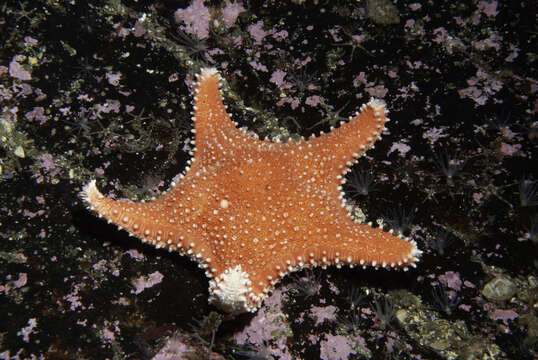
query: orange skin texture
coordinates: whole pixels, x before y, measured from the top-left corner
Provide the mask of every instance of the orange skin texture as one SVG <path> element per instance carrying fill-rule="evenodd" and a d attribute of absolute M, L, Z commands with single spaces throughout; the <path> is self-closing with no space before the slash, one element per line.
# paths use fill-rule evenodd
<path fill-rule="evenodd" d="M 328 133 L 306 140 L 277 143 L 259 139 L 238 128 L 226 112 L 219 89 L 220 75 L 213 69 L 204 69 L 199 76 L 194 104 L 194 128 L 196 147 L 191 165 L 179 182 L 157 199 L 139 203 L 113 200 L 103 196 L 88 185 L 83 194 L 90 207 L 101 216 L 146 242 L 191 256 L 204 268 L 211 279 L 218 279 L 226 270 L 239 265 L 250 281 L 246 310 L 254 311 L 280 278 L 291 272 L 306 267 L 334 265 L 367 265 L 403 268 L 414 264 L 420 254 L 415 242 L 352 220 L 346 212 L 341 187 L 345 172 L 379 137 L 387 120 L 385 107 L 379 102 L 370 102 L 354 118 Z"/>

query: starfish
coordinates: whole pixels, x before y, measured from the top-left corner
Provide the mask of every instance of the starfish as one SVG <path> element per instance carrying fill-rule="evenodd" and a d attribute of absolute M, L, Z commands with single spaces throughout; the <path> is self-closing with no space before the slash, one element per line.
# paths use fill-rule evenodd
<path fill-rule="evenodd" d="M 84 186 L 82 196 L 91 210 L 144 242 L 189 256 L 203 268 L 210 281 L 210 302 L 230 313 L 254 312 L 273 289 L 278 281 L 291 272 L 307 267 L 336 265 L 366 266 L 407 269 L 418 261 L 421 253 L 414 241 L 381 228 L 355 222 L 348 215 L 342 187 L 349 169 L 373 144 L 380 136 L 388 117 L 383 101 L 373 99 L 361 107 L 361 112 L 328 133 L 283 143 L 261 140 L 239 128 L 226 111 L 220 91 L 220 75 L 216 69 L 205 68 L 197 75 L 193 116 L 196 147 L 189 165 L 167 192 L 148 202 L 117 201 L 106 197 L 98 190 L 94 179 Z"/>

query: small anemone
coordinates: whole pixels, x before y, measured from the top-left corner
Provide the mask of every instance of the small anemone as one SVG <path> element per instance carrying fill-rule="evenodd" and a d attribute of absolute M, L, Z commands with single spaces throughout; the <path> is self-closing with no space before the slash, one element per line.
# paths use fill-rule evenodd
<path fill-rule="evenodd" d="M 439 172 L 446 177 L 447 184 L 450 186 L 454 186 L 454 179 L 463 175 L 463 168 L 465 167 L 467 160 L 458 160 L 457 156 L 453 156 L 449 155 L 446 151 L 439 151 L 433 154 L 434 165 L 438 168 Z"/>
<path fill-rule="evenodd" d="M 303 93 L 310 88 L 317 87 L 317 83 L 319 79 L 319 74 L 315 71 L 309 71 L 306 66 L 298 70 L 289 73 L 288 78 L 293 86 L 296 88 L 299 93 Z"/>
<path fill-rule="evenodd" d="M 455 292 L 449 291 L 442 285 L 437 286 L 433 286 L 431 293 L 433 301 L 434 307 L 439 311 L 448 315 L 452 315 L 454 311 L 457 307 L 460 302 L 460 300 Z"/>
<path fill-rule="evenodd" d="M 346 183 L 346 186 L 349 192 L 352 197 L 361 196 L 366 196 L 372 192 L 376 191 L 374 183 L 375 177 L 371 169 L 361 169 L 352 171 Z"/>
<path fill-rule="evenodd" d="M 91 129 L 90 121 L 88 117 L 84 116 L 80 116 L 82 117 L 74 117 L 76 120 L 73 121 L 65 119 L 63 121 L 66 125 L 65 130 L 66 128 L 67 132 L 75 135 L 79 137 L 83 134 L 89 134 Z"/>
<path fill-rule="evenodd" d="M 348 333 L 354 333 L 359 331 L 362 320 L 360 314 L 357 310 L 353 310 L 351 314 L 346 316 L 340 315 L 337 316 L 337 323 L 339 327 L 343 330 Z"/>
<path fill-rule="evenodd" d="M 259 344 L 254 345 L 248 344 L 238 349 L 234 350 L 234 354 L 238 355 L 247 359 L 254 360 L 270 360 L 274 359 L 268 346 L 264 339 L 263 345 Z"/>
<path fill-rule="evenodd" d="M 530 240 L 536 245 L 538 245 L 538 214 L 535 214 L 531 216 L 530 221 L 530 225 L 527 231 L 526 239 Z"/>
<path fill-rule="evenodd" d="M 529 207 L 538 205 L 538 198 L 536 197 L 536 193 L 537 187 L 536 183 L 533 179 L 529 178 L 522 178 L 519 184 L 519 189 L 520 203 L 522 207 Z"/>
<path fill-rule="evenodd" d="M 349 304 L 351 309 L 353 310 L 359 308 L 359 306 L 364 304 L 365 303 L 366 295 L 358 288 L 354 286 L 352 286 L 349 293 L 345 298 L 345 301 Z"/>
<path fill-rule="evenodd" d="M 394 319 L 395 319 L 396 309 L 391 301 L 384 297 L 383 302 L 380 300 L 375 300 L 372 305 L 373 305 L 374 309 L 376 324 L 379 328 L 384 329 L 390 326 Z"/>
<path fill-rule="evenodd" d="M 194 336 L 203 343 L 207 345 L 210 350 L 213 346 L 215 341 L 215 336 L 223 320 L 223 315 L 213 311 L 209 313 L 209 315 L 205 316 L 200 320 L 194 318 L 192 323 L 188 324 Z"/>
<path fill-rule="evenodd" d="M 507 114 L 505 109 L 504 109 L 499 113 L 497 113 L 492 117 L 487 120 L 487 127 L 500 132 L 504 131 L 508 126 L 511 113 Z"/>
<path fill-rule="evenodd" d="M 206 60 L 206 52 L 209 48 L 205 40 L 199 38 L 195 35 L 190 36 L 186 33 L 184 31 L 178 30 L 176 39 L 178 43 L 184 50 L 188 56 L 194 59 L 199 60 Z"/>
<path fill-rule="evenodd" d="M 291 290 L 298 296 L 307 299 L 314 296 L 318 294 L 321 287 L 321 283 L 322 279 L 320 273 L 316 274 L 312 269 L 308 268 L 304 270 L 304 275 L 300 275 L 300 273 L 296 273 L 291 275 L 290 277 L 293 281 L 292 288 Z"/>
<path fill-rule="evenodd" d="M 394 232 L 396 234 L 400 234 L 404 235 L 409 233 L 413 224 L 414 216 L 415 216 L 412 211 L 408 211 L 401 207 L 396 208 L 392 208 L 388 217 L 387 222 L 390 227 Z"/>
<path fill-rule="evenodd" d="M 443 228 L 439 228 L 434 231 L 432 235 L 428 240 L 428 244 L 430 248 L 436 251 L 439 255 L 444 256 L 446 251 L 453 243 L 455 239 L 450 232 Z"/>
<path fill-rule="evenodd" d="M 79 79 L 88 80 L 95 79 L 99 73 L 100 68 L 93 65 L 87 57 L 81 57 L 76 59 L 76 64 L 68 67 L 74 71 L 76 75 Z"/>

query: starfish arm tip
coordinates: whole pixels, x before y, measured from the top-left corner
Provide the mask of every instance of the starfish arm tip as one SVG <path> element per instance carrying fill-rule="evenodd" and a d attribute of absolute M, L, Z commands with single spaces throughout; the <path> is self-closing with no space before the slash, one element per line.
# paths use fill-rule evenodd
<path fill-rule="evenodd" d="M 383 115 L 384 115 L 388 114 L 388 110 L 386 106 L 386 104 L 383 100 L 375 98 L 371 98 L 367 104 L 366 105 L 372 108 L 376 114 Z"/>
<path fill-rule="evenodd" d="M 81 196 L 86 203 L 91 207 L 92 207 L 97 199 L 100 199 L 104 197 L 100 191 L 98 189 L 96 185 L 96 181 L 97 180 L 93 179 L 85 185 L 84 186 L 81 192 Z"/>
<path fill-rule="evenodd" d="M 201 69 L 198 75 L 200 79 L 200 81 L 204 80 L 210 77 L 215 76 L 220 80 L 220 74 L 218 70 L 216 68 L 212 67 L 205 67 Z"/>
<path fill-rule="evenodd" d="M 257 310 L 261 302 L 260 298 L 252 292 L 251 282 L 249 278 L 249 274 L 242 269 L 241 265 L 228 268 L 218 276 L 212 276 L 210 283 L 210 300 L 215 306 L 224 311 L 233 314 L 238 314 L 246 312 L 253 312 Z"/>

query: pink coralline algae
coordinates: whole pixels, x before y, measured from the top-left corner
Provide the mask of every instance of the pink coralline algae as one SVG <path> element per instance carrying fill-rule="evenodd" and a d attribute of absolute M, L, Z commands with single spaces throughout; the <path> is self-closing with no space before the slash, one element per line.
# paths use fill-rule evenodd
<path fill-rule="evenodd" d="M 328 321 L 332 321 L 336 319 L 336 315 L 337 309 L 335 306 L 331 305 L 323 307 L 313 306 L 311 309 L 311 315 L 315 320 L 315 326 L 320 326 L 323 322 Z"/>
<path fill-rule="evenodd" d="M 147 276 L 143 276 L 137 279 L 132 283 L 135 287 L 135 289 L 131 291 L 136 294 L 140 293 L 146 289 L 151 287 L 161 282 L 164 277 L 160 272 L 157 271 L 152 273 Z"/>
<path fill-rule="evenodd" d="M 261 20 L 254 24 L 249 26 L 248 29 L 249 33 L 254 40 L 255 40 L 255 42 L 259 44 L 268 34 L 268 32 L 264 31 L 263 28 L 263 21 Z"/>
<path fill-rule="evenodd" d="M 439 280 L 447 287 L 456 291 L 461 291 L 462 281 L 459 273 L 451 271 L 448 271 L 444 274 L 439 276 Z"/>
<path fill-rule="evenodd" d="M 383 85 L 377 84 L 374 82 L 370 82 L 367 80 L 365 72 L 361 72 L 353 79 L 353 86 L 358 88 L 361 84 L 365 86 L 364 91 L 367 92 L 370 96 L 375 97 L 384 98 L 388 91 Z M 357 94 L 357 97 L 361 97 L 363 94 Z"/>
<path fill-rule="evenodd" d="M 36 156 L 37 163 L 39 167 L 42 171 L 36 172 L 33 176 L 36 180 L 37 183 L 50 182 L 54 179 L 61 173 L 62 169 L 59 165 L 57 165 L 52 155 L 48 153 L 44 153 Z"/>
<path fill-rule="evenodd" d="M 387 156 L 391 154 L 392 152 L 397 151 L 401 157 L 405 157 L 405 156 L 411 149 L 412 148 L 408 145 L 404 143 L 400 142 L 396 143 L 394 143 L 389 151 L 388 150 Z"/>
<path fill-rule="evenodd" d="M 26 327 L 20 329 L 20 330 L 18 334 L 22 337 L 24 342 L 29 343 L 30 341 L 30 335 L 35 332 L 34 331 L 34 330 L 37 326 L 37 322 L 36 318 L 33 318 L 29 319 Z"/>
<path fill-rule="evenodd" d="M 197 343 L 193 338 L 186 334 L 178 332 L 170 337 L 164 346 L 151 360 L 176 360 L 195 359 L 202 358 L 210 360 L 222 360 L 225 358 L 220 355 L 211 351 L 206 347 Z"/>
<path fill-rule="evenodd" d="M 428 142 L 432 145 L 436 143 L 439 139 L 448 137 L 449 135 L 445 133 L 445 129 L 441 129 L 434 127 L 432 127 L 423 133 L 423 138 L 428 140 Z"/>
<path fill-rule="evenodd" d="M 20 61 L 24 61 L 26 57 L 22 55 L 15 55 L 9 65 L 9 74 L 13 77 L 19 80 L 27 81 L 32 79 L 30 72 L 25 69 L 24 68 L 19 62 Z"/>
<path fill-rule="evenodd" d="M 275 357 L 283 360 L 292 359 L 292 357 L 287 346 L 287 336 L 291 331 L 282 310 L 282 294 L 287 289 L 276 289 L 265 301 L 261 309 L 256 314 L 256 315 L 250 322 L 241 332 L 237 332 L 234 336 L 236 343 L 243 346 L 256 348 L 259 352 L 268 353 Z"/>
<path fill-rule="evenodd" d="M 370 87 L 366 87 L 365 90 L 370 96 L 380 98 L 384 98 L 388 91 L 383 85 L 375 85 L 377 86 Z"/>
<path fill-rule="evenodd" d="M 141 23 L 137 21 L 135 24 L 133 31 L 133 35 L 136 37 L 140 37 L 144 35 L 147 31 Z"/>
<path fill-rule="evenodd" d="M 25 273 L 20 273 L 18 279 L 16 280 L 10 281 L 4 285 L 0 285 L 0 294 L 4 292 L 4 295 L 8 295 L 10 291 L 10 290 L 20 288 L 26 285 L 27 283 L 27 274 Z M 11 276 L 7 276 L 8 280 L 10 280 Z"/>
<path fill-rule="evenodd" d="M 121 104 L 118 100 L 111 99 L 107 99 L 106 103 L 102 104 L 97 104 L 96 109 L 96 114 L 98 117 L 102 114 L 115 113 L 119 113 Z"/>
<path fill-rule="evenodd" d="M 49 120 L 49 116 L 45 115 L 45 111 L 43 107 L 34 107 L 31 111 L 26 113 L 25 115 L 26 119 L 39 121 L 39 124 L 42 125 L 47 121 Z"/>
<path fill-rule="evenodd" d="M 105 76 L 109 84 L 114 86 L 118 86 L 120 82 L 121 76 L 121 74 L 120 73 L 108 72 L 105 75 Z"/>
<path fill-rule="evenodd" d="M 489 17 L 494 17 L 498 14 L 497 5 L 497 1 L 480 1 L 477 5 L 478 10 L 484 14 Z"/>
<path fill-rule="evenodd" d="M 350 355 L 357 354 L 353 349 L 353 344 L 351 340 L 346 337 L 342 335 L 332 335 L 328 334 L 324 336 L 327 339 L 320 341 L 320 358 L 324 360 L 346 360 L 350 358 Z"/>
<path fill-rule="evenodd" d="M 501 320 L 505 324 L 503 325 L 508 325 L 508 320 L 515 320 L 519 316 L 515 311 L 511 310 L 495 309 L 495 310 L 489 313 L 488 315 L 490 319 L 495 320 Z"/>
<path fill-rule="evenodd" d="M 502 142 L 500 148 L 501 153 L 506 156 L 511 156 L 515 154 L 516 152 L 520 150 L 521 146 L 520 144 L 511 145 L 506 143 Z"/>
<path fill-rule="evenodd" d="M 313 95 L 305 99 L 305 104 L 310 106 L 313 107 L 317 106 L 319 104 L 323 103 L 323 98 L 317 95 Z"/>
<path fill-rule="evenodd" d="M 240 13 L 245 11 L 245 9 L 240 1 L 236 1 L 233 3 L 228 0 L 227 0 L 224 8 L 222 12 L 222 17 L 226 28 L 230 28 L 235 22 Z"/>
<path fill-rule="evenodd" d="M 185 24 L 183 28 L 187 33 L 194 35 L 199 39 L 206 39 L 209 35 L 209 26 L 210 16 L 209 9 L 204 6 L 203 0 L 195 0 L 185 9 L 177 9 L 174 15 L 177 22 L 182 22 Z"/>
<path fill-rule="evenodd" d="M 278 69 L 273 72 L 269 81 L 272 83 L 273 83 L 279 87 L 284 87 L 282 86 L 289 87 L 288 84 L 284 81 L 284 77 L 288 74 L 286 72 L 279 69 Z"/>
<path fill-rule="evenodd" d="M 467 80 L 468 87 L 457 91 L 461 99 L 466 98 L 472 99 L 475 103 L 475 107 L 486 104 L 489 98 L 501 90 L 503 86 L 503 82 L 483 70 L 477 69 L 476 75 Z"/>

